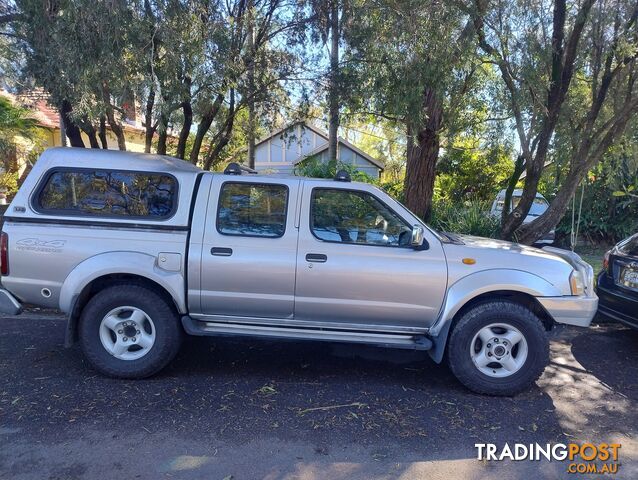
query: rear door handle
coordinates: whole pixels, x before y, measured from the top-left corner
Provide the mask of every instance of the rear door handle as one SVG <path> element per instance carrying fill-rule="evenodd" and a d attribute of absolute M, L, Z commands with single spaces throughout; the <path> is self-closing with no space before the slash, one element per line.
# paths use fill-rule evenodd
<path fill-rule="evenodd" d="M 323 263 L 327 261 L 327 256 L 323 254 L 309 253 L 305 256 L 306 261 L 310 262 Z"/>
<path fill-rule="evenodd" d="M 222 247 L 212 247 L 211 250 L 211 254 L 217 256 L 231 256 L 233 252 L 234 251 L 230 248 Z"/>

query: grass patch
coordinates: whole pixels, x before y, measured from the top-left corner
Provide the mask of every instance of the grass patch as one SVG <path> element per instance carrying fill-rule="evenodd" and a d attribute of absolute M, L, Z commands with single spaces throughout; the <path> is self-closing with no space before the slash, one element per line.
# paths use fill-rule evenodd
<path fill-rule="evenodd" d="M 583 259 L 593 267 L 595 273 L 598 273 L 602 268 L 602 264 L 604 253 L 612 247 L 610 246 L 593 245 L 587 244 L 578 245 L 575 250 Z"/>

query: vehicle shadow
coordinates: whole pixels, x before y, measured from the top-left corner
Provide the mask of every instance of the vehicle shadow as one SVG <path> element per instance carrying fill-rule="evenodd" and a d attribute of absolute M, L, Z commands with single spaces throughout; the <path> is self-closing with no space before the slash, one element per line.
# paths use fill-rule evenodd
<path fill-rule="evenodd" d="M 606 322 L 603 329 L 590 331 L 588 334 L 575 337 L 572 342 L 572 353 L 575 358 L 582 366 L 610 388 L 634 401 L 638 401 L 638 330 L 636 330 Z"/>

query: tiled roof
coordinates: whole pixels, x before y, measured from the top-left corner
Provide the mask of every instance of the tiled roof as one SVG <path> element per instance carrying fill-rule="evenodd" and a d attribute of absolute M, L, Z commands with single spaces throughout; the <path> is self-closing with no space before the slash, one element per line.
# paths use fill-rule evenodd
<path fill-rule="evenodd" d="M 0 95 L 10 99 L 14 103 L 22 106 L 32 111 L 32 115 L 38 122 L 40 126 L 53 129 L 60 128 L 60 117 L 57 109 L 50 105 L 48 101 L 48 95 L 41 90 L 33 90 L 17 95 L 12 94 L 4 90 L 0 90 Z M 125 131 L 140 133 L 145 133 L 145 129 L 143 126 L 133 122 L 123 121 L 122 126 Z M 174 136 L 169 134 L 170 139 Z"/>

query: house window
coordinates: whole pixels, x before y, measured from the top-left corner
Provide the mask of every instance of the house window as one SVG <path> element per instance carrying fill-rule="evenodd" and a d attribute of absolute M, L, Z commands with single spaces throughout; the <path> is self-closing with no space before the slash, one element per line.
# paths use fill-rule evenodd
<path fill-rule="evenodd" d="M 311 202 L 311 221 L 310 228 L 315 237 L 323 241 L 343 243 L 382 246 L 409 246 L 411 238 L 412 228 L 400 217 L 396 213 L 370 193 L 340 189 L 317 188 L 313 190 Z"/>
<path fill-rule="evenodd" d="M 277 238 L 284 235 L 287 213 L 288 189 L 285 185 L 236 182 L 227 182 L 222 185 L 217 215 L 217 229 L 221 234 L 230 235 Z"/>
<path fill-rule="evenodd" d="M 177 181 L 173 176 L 157 173 L 84 169 L 62 169 L 51 172 L 37 195 L 36 209 L 43 213 L 106 217 L 125 217 L 163 219 L 171 217 L 177 207 Z"/>

